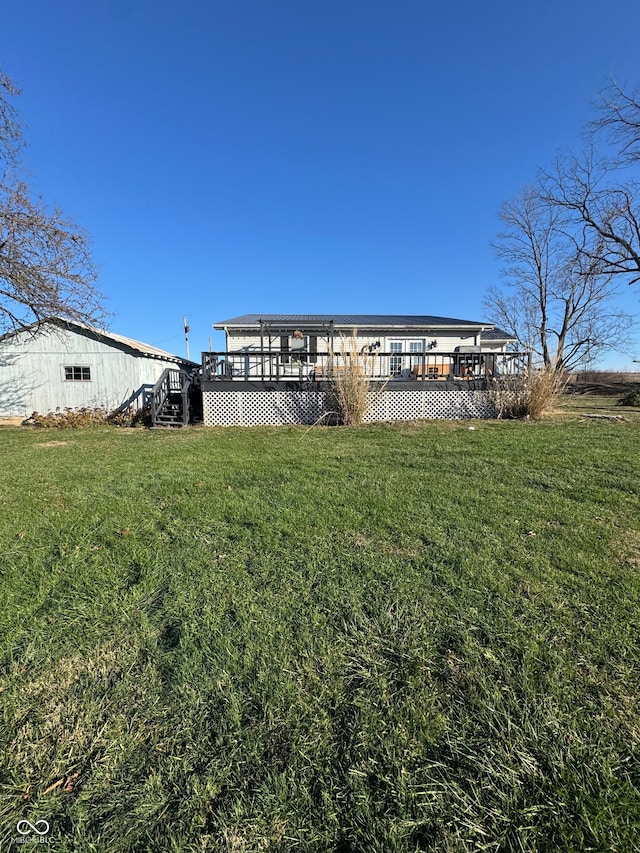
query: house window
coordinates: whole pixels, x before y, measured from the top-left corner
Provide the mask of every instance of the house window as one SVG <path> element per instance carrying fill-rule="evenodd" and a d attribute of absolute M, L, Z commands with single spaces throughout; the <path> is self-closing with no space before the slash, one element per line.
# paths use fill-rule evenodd
<path fill-rule="evenodd" d="M 420 353 L 424 351 L 423 340 L 415 340 L 413 341 L 409 341 L 409 352 L 413 354 Z M 411 367 L 421 364 L 422 359 L 416 355 L 411 356 Z"/>
<path fill-rule="evenodd" d="M 291 337 L 290 342 L 290 349 L 293 351 L 302 351 L 307 349 L 307 339 L 300 330 L 296 330 Z"/>
<path fill-rule="evenodd" d="M 91 371 L 89 366 L 64 366 L 64 377 L 65 381 L 91 381 Z"/>
<path fill-rule="evenodd" d="M 308 346 L 307 337 L 299 330 L 295 330 L 289 341 L 289 347 L 292 354 L 291 359 L 292 362 L 306 362 L 307 358 L 301 353 L 306 353 Z"/>
<path fill-rule="evenodd" d="M 389 352 L 394 354 L 389 357 L 389 372 L 391 376 L 400 376 L 402 373 L 402 355 L 394 355 L 396 353 L 401 354 L 403 351 L 403 345 L 402 341 L 391 341 L 389 344 Z"/>

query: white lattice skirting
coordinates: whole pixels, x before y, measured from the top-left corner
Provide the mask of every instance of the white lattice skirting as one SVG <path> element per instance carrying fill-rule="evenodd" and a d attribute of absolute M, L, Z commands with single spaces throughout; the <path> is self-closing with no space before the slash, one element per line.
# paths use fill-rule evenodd
<path fill-rule="evenodd" d="M 326 391 L 281 390 L 259 391 L 225 391 L 203 391 L 204 424 L 208 426 L 242 426 L 304 424 L 315 424 L 326 412 Z M 370 406 L 364 418 L 365 422 L 415 420 L 420 419 L 462 419 L 495 417 L 495 411 L 486 391 L 459 388 L 445 389 L 386 390 L 370 394 Z"/>

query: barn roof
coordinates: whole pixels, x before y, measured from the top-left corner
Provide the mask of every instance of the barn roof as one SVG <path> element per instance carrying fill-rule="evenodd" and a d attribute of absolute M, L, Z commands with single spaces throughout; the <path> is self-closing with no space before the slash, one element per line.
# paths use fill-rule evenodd
<path fill-rule="evenodd" d="M 38 330 L 44 326 L 51 325 L 109 343 L 113 343 L 120 348 L 125 348 L 135 353 L 150 357 L 192 365 L 196 365 L 196 363 L 143 342 L 105 330 L 96 328 L 76 321 L 72 321 L 57 317 L 51 317 L 32 324 L 20 330 L 15 330 L 0 336 L 0 342 L 23 333 L 36 334 Z"/>

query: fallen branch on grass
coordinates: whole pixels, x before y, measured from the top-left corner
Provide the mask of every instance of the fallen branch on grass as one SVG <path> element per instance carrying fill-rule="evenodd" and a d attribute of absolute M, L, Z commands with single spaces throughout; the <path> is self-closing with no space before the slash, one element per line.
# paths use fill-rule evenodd
<path fill-rule="evenodd" d="M 620 415 L 615 415 L 597 414 L 585 414 L 584 417 L 592 419 L 601 419 L 615 421 L 625 421 L 627 420 L 624 416 Z"/>

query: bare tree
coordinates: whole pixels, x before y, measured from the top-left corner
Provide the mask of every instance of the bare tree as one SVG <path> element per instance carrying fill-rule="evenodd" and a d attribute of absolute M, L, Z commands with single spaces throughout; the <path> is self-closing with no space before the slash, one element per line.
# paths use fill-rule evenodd
<path fill-rule="evenodd" d="M 0 70 L 0 161 L 11 162 L 15 161 L 17 154 L 23 143 L 22 131 L 17 111 L 8 98 L 21 94 L 19 90 L 8 76 Z"/>
<path fill-rule="evenodd" d="M 625 92 L 614 80 L 601 92 L 596 107 L 596 116 L 587 127 L 593 136 L 604 134 L 614 147 L 614 160 L 620 166 L 625 166 L 640 162 L 640 85 L 630 92 Z"/>
<path fill-rule="evenodd" d="M 553 170 L 541 172 L 539 178 L 545 200 L 563 211 L 575 229 L 581 231 L 582 250 L 589 264 L 597 263 L 602 272 L 618 277 L 630 284 L 640 282 L 640 184 L 636 176 L 640 157 L 640 85 L 629 93 L 613 82 L 601 92 L 596 105 L 596 116 L 588 126 L 591 147 L 581 156 L 570 155 L 558 159 Z"/>
<path fill-rule="evenodd" d="M 631 317 L 615 309 L 614 301 L 617 287 L 612 272 L 603 270 L 599 260 L 591 257 L 593 246 L 587 252 L 583 232 L 571 230 L 571 221 L 563 207 L 549 202 L 538 187 L 528 187 L 515 198 L 503 205 L 500 215 L 504 227 L 495 244 L 497 254 L 502 263 L 506 289 L 490 288 L 484 306 L 491 319 L 515 336 L 519 346 L 528 348 L 537 355 L 540 363 L 549 369 L 565 370 L 592 359 L 602 350 L 622 346 L 626 341 L 626 334 L 631 325 Z"/>
<path fill-rule="evenodd" d="M 6 75 L 0 72 L 0 161 L 5 164 L 0 180 L 0 331 L 19 330 L 53 316 L 100 326 L 105 317 L 104 298 L 96 288 L 97 270 L 91 256 L 91 246 L 89 236 L 58 208 L 49 208 L 42 199 L 34 195 L 20 173 L 18 155 L 24 140 L 18 114 L 10 99 L 20 92 Z"/>
<path fill-rule="evenodd" d="M 579 248 L 590 268 L 593 264 L 604 274 L 620 277 L 630 284 L 640 281 L 640 185 L 629 177 L 624 180 L 606 159 L 598 159 L 592 150 L 579 157 L 574 155 L 558 158 L 553 171 L 541 171 L 539 178 L 541 195 L 546 204 L 561 211 L 566 221 L 566 228 L 579 236 Z"/>

